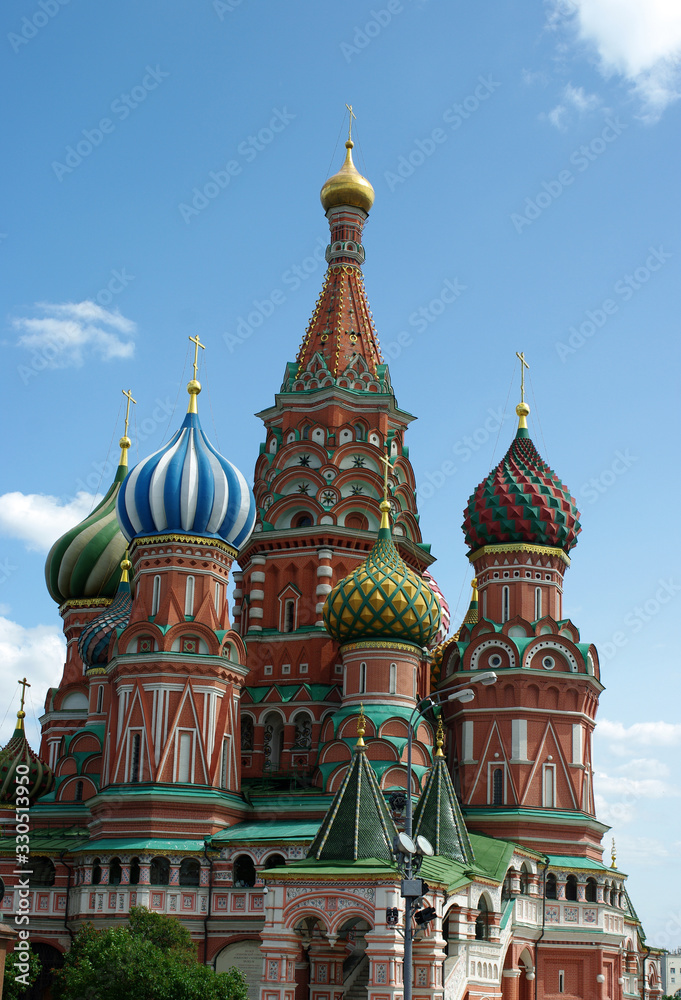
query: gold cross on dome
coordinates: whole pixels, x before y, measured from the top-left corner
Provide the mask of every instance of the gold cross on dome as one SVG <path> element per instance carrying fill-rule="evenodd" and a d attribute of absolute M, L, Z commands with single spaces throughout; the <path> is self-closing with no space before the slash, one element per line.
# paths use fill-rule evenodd
<path fill-rule="evenodd" d="M 524 402 L 524 384 L 525 368 L 529 369 L 529 364 L 525 361 L 524 352 L 516 352 L 516 356 L 517 356 L 521 363 L 521 402 Z"/>
<path fill-rule="evenodd" d="M 386 501 L 388 500 L 388 472 L 390 468 L 390 462 L 387 454 L 380 456 L 379 460 L 383 463 L 384 467 L 383 484 L 383 500 Z"/>
<path fill-rule="evenodd" d="M 31 686 L 25 677 L 23 679 L 18 681 L 18 682 L 22 687 L 21 702 L 20 709 L 23 713 L 24 708 L 24 704 L 26 691 L 26 687 L 30 687 Z"/>
<path fill-rule="evenodd" d="M 130 406 L 131 403 L 136 404 L 136 400 L 133 399 L 132 395 L 131 390 L 122 390 L 123 395 L 126 397 L 127 401 L 126 406 L 125 425 L 124 436 L 127 437 L 128 433 L 129 420 Z"/>
<path fill-rule="evenodd" d="M 349 112 L 349 125 L 348 140 L 352 141 L 351 140 L 351 136 L 352 124 L 353 117 L 356 121 L 356 115 L 354 114 L 352 105 L 347 104 L 345 105 Z"/>
<path fill-rule="evenodd" d="M 195 345 L 195 352 L 193 365 L 194 373 L 193 377 L 195 381 L 197 380 L 198 364 L 198 348 L 205 349 L 205 345 L 202 344 L 198 335 L 194 337 L 189 336 L 189 340 Z"/>

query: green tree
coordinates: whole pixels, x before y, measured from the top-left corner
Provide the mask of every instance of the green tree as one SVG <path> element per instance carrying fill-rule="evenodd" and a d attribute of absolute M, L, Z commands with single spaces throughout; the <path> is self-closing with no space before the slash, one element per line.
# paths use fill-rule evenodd
<path fill-rule="evenodd" d="M 81 928 L 65 958 L 64 968 L 55 973 L 54 1000 L 141 1000 L 216 1000 L 247 1000 L 247 988 L 242 974 L 234 967 L 226 973 L 217 973 L 197 962 L 195 947 L 186 928 L 174 918 L 153 913 L 143 908 L 132 908 L 128 926 L 97 930 L 90 924 Z"/>
<path fill-rule="evenodd" d="M 21 974 L 15 967 L 19 957 L 15 951 L 6 956 L 2 1000 L 20 1000 L 25 994 L 27 988 L 22 982 L 16 983 L 16 975 Z M 29 949 L 29 964 L 28 981 L 31 986 L 38 977 L 41 971 L 41 963 L 36 953 Z"/>

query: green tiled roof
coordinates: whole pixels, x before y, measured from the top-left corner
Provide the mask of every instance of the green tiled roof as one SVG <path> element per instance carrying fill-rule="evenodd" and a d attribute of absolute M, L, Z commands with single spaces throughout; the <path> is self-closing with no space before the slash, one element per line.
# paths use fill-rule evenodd
<path fill-rule="evenodd" d="M 608 873 L 613 876 L 623 876 L 623 873 L 616 869 L 613 869 L 602 862 L 587 858 L 575 856 L 548 855 L 549 867 L 556 868 L 567 868 L 580 870 L 595 870 Z"/>
<path fill-rule="evenodd" d="M 213 836 L 212 841 L 213 845 L 233 843 L 246 843 L 268 841 L 312 841 L 320 826 L 319 820 L 299 820 L 301 821 L 269 822 L 256 822 L 240 823 L 230 827 Z"/>
<path fill-rule="evenodd" d="M 444 756 L 437 756 L 430 772 L 425 786 L 416 808 L 413 825 L 414 836 L 422 835 L 430 842 L 436 854 L 470 865 L 474 863 L 474 855 Z"/>

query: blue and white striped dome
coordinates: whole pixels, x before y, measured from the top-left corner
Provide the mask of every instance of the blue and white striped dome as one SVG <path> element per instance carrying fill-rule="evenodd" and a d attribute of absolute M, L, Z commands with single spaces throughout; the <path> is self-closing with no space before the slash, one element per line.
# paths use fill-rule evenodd
<path fill-rule="evenodd" d="M 237 551 L 252 533 L 256 514 L 253 494 L 242 474 L 213 447 L 202 430 L 197 413 L 188 412 L 180 429 L 166 445 L 133 468 L 123 482 L 118 496 L 116 511 L 123 535 L 130 542 L 134 536 L 173 533 L 181 533 L 221 539 Z"/>

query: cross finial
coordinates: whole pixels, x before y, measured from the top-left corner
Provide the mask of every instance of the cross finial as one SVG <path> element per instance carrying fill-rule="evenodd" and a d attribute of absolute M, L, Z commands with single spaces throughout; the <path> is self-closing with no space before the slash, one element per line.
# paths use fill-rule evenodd
<path fill-rule="evenodd" d="M 195 345 L 195 352 L 193 366 L 194 373 L 193 378 L 196 382 L 197 378 L 198 366 L 198 352 L 199 348 L 205 349 L 205 345 L 202 344 L 198 335 L 194 337 L 189 336 L 189 340 Z"/>
<path fill-rule="evenodd" d="M 352 141 L 351 130 L 352 132 L 352 123 L 353 117 L 356 121 L 356 115 L 354 114 L 352 105 L 347 104 L 345 105 L 349 112 L 349 122 L 348 141 Z"/>
<path fill-rule="evenodd" d="M 525 374 L 525 368 L 529 369 L 529 364 L 525 361 L 524 352 L 516 352 L 516 356 L 517 356 L 521 363 L 521 403 L 524 403 L 524 392 L 525 382 L 524 378 Z"/>
<path fill-rule="evenodd" d="M 441 714 L 438 721 L 438 725 L 436 737 L 436 749 L 434 757 L 444 757 L 443 749 L 444 743 L 444 731 L 442 717 Z"/>
<path fill-rule="evenodd" d="M 380 456 L 380 460 L 383 464 L 383 501 L 387 503 L 388 497 L 388 474 L 390 467 L 390 462 L 387 453 Z"/>
<path fill-rule="evenodd" d="M 31 686 L 25 677 L 17 682 L 22 686 L 20 709 L 17 715 L 17 729 L 23 730 L 24 726 L 23 721 L 25 717 L 24 707 L 26 688 Z"/>
<path fill-rule="evenodd" d="M 128 433 L 129 422 L 130 406 L 131 403 L 136 404 L 136 400 L 132 396 L 131 390 L 122 390 L 123 395 L 125 396 L 127 401 L 126 406 L 125 423 L 124 436 L 127 437 Z"/>
<path fill-rule="evenodd" d="M 616 849 L 615 840 L 616 839 L 612 838 L 611 857 L 612 861 L 611 868 L 616 869 Z"/>
<path fill-rule="evenodd" d="M 360 704 L 360 713 L 357 722 L 357 734 L 358 738 L 355 747 L 356 750 L 365 747 L 365 743 L 363 738 L 366 731 L 366 721 L 363 708 L 363 704 Z"/>

